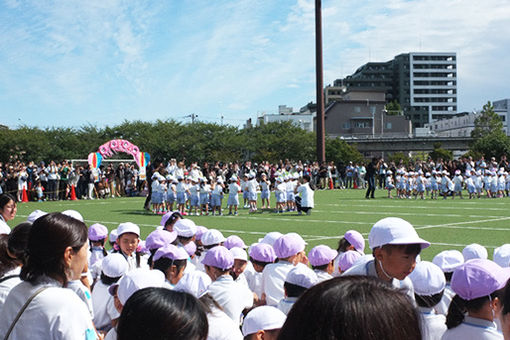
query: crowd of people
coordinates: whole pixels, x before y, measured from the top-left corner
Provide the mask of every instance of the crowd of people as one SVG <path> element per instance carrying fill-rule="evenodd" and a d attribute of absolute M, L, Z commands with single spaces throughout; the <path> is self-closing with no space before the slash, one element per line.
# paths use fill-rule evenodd
<path fill-rule="evenodd" d="M 510 339 L 510 243 L 496 248 L 491 261 L 484 246 L 472 244 L 461 250 L 446 250 L 437 254 L 431 262 L 420 260 L 420 252 L 431 244 L 420 237 L 410 223 L 398 217 L 387 217 L 375 223 L 368 234 L 369 251 L 365 253 L 366 239 L 355 229 L 340 236 L 337 249 L 320 244 L 305 252 L 307 243 L 298 233 L 270 232 L 249 247 L 239 235 L 224 236 L 219 230 L 199 226 L 176 210 L 163 215 L 159 226 L 142 241 L 139 226 L 130 222 L 121 223 L 111 232 L 102 224 L 85 225 L 82 214 L 75 210 L 51 213 L 36 210 L 11 230 L 7 224 L 16 214 L 16 200 L 11 194 L 2 194 L 0 201 L 0 339 L 154 339 L 240 339 L 318 340 L 327 339 Z"/>

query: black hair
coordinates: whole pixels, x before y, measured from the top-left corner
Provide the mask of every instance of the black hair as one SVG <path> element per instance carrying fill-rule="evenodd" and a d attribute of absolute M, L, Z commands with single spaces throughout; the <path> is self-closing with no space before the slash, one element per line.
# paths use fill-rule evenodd
<path fill-rule="evenodd" d="M 415 293 L 415 300 L 418 306 L 420 307 L 424 307 L 431 308 L 437 305 L 441 300 L 443 296 L 444 292 L 444 290 L 440 292 L 440 293 L 432 295 L 419 295 Z"/>
<path fill-rule="evenodd" d="M 312 266 L 312 269 L 315 270 L 327 271 L 327 269 L 329 265 L 331 262 L 329 263 L 324 265 L 316 266 Z"/>
<path fill-rule="evenodd" d="M 421 251 L 421 245 L 419 244 L 404 244 L 400 245 L 390 244 L 385 244 L 380 248 L 386 250 L 388 254 L 392 253 L 393 249 L 398 249 L 403 250 L 406 255 L 419 255 Z"/>
<path fill-rule="evenodd" d="M 199 298 L 199 302 L 201 303 L 204 310 L 207 314 L 212 313 L 214 308 L 223 311 L 223 309 L 218 303 L 210 294 L 206 293 Z"/>
<path fill-rule="evenodd" d="M 102 283 L 108 286 L 109 286 L 117 282 L 123 276 L 115 277 L 111 277 L 104 274 L 104 272 L 102 272 L 100 276 L 100 279 Z"/>
<path fill-rule="evenodd" d="M 20 265 L 19 261 L 9 256 L 8 251 L 7 253 L 8 245 L 8 239 L 9 235 L 5 234 L 0 234 L 0 277 L 2 277 L 8 272 L 14 269 L 18 266 Z"/>
<path fill-rule="evenodd" d="M 147 264 L 149 265 L 150 268 L 153 264 L 153 258 L 155 254 L 158 249 L 156 247 L 155 249 L 151 249 L 149 250 L 150 254 L 150 255 L 147 260 Z"/>
<path fill-rule="evenodd" d="M 9 193 L 4 193 L 0 195 L 0 209 L 4 209 L 5 206 L 11 201 L 13 201 L 16 205 L 16 198 L 12 195 Z"/>
<path fill-rule="evenodd" d="M 192 240 L 193 236 L 189 237 L 179 236 L 176 238 L 180 241 L 179 242 L 183 244 L 188 243 Z"/>
<path fill-rule="evenodd" d="M 302 295 L 307 289 L 308 288 L 304 287 L 287 282 L 284 282 L 284 286 L 286 293 L 287 296 L 290 297 L 298 297 Z"/>
<path fill-rule="evenodd" d="M 15 256 L 18 261 L 23 265 L 26 263 L 27 255 L 27 248 L 30 231 L 32 227 L 32 223 L 27 222 L 23 222 L 14 227 L 9 235 L 8 240 L 8 249 L 11 254 Z"/>
<path fill-rule="evenodd" d="M 203 245 L 204 249 L 204 250 L 208 250 L 220 245 L 220 243 L 216 243 L 216 244 L 207 245 Z"/>
<path fill-rule="evenodd" d="M 457 295 L 454 296 L 450 304 L 446 318 L 446 324 L 448 329 L 454 328 L 461 324 L 463 321 L 466 313 L 470 312 L 476 312 L 480 310 L 483 306 L 491 300 L 495 298 L 503 295 L 503 288 L 490 294 L 490 296 L 485 296 L 478 298 L 470 300 L 466 300 Z"/>
<path fill-rule="evenodd" d="M 337 250 L 339 252 L 344 252 L 348 251 L 348 249 L 351 245 L 351 243 L 344 237 L 339 240 Z"/>
<path fill-rule="evenodd" d="M 107 256 L 108 254 L 104 246 L 106 238 L 104 239 L 103 239 L 96 241 L 89 240 L 89 244 L 90 248 L 89 251 L 92 252 L 93 243 L 101 243 L 102 245 L 102 250 L 103 256 Z"/>
<path fill-rule="evenodd" d="M 178 273 L 183 267 L 187 266 L 187 261 L 186 259 L 182 260 L 174 260 L 164 257 L 161 258 L 153 262 L 153 269 L 156 270 L 156 269 L 162 271 L 166 278 L 167 272 L 171 267 L 171 266 L 175 265 Z"/>
<path fill-rule="evenodd" d="M 265 262 L 254 260 L 254 259 L 250 257 L 250 261 L 251 261 L 253 265 L 254 264 L 258 265 L 264 268 L 266 268 L 264 267 L 272 262 Z"/>
<path fill-rule="evenodd" d="M 506 285 L 501 296 L 500 300 L 502 303 L 503 307 L 502 314 L 505 315 L 509 313 L 510 313 L 510 280 L 508 280 Z"/>
<path fill-rule="evenodd" d="M 297 340 L 348 339 L 367 340 L 371 339 L 388 340 L 418 340 L 422 338 L 420 328 L 420 317 L 418 311 L 406 294 L 387 283 L 374 277 L 358 276 L 344 276 L 325 281 L 309 289 L 299 298 L 290 311 L 278 337 L 279 340 Z"/>
<path fill-rule="evenodd" d="M 452 277 L 453 273 L 453 271 L 451 272 L 446 272 L 444 273 L 446 282 L 451 282 Z"/>
<path fill-rule="evenodd" d="M 193 340 L 206 340 L 208 333 L 208 323 L 206 314 L 198 300 L 193 296 L 187 293 L 174 291 L 164 288 L 160 288 L 148 287 L 140 290 L 136 292 L 126 301 L 119 319 L 117 330 L 118 340 L 137 340 L 141 339 L 162 340 L 186 339 Z"/>
<path fill-rule="evenodd" d="M 183 218 L 180 212 L 174 212 L 167 220 L 165 223 L 164 228 L 166 229 L 167 226 L 175 224 L 175 223 L 179 217 L 181 219 Z"/>
<path fill-rule="evenodd" d="M 68 283 L 67 269 L 63 259 L 64 253 L 67 247 L 71 247 L 74 252 L 78 252 L 88 240 L 87 229 L 86 225 L 82 222 L 76 219 L 60 213 L 50 213 L 39 218 L 34 222 L 30 231 L 27 248 L 28 256 L 26 265 L 22 268 L 20 276 L 22 280 L 33 283 L 42 276 L 48 276 L 62 282 L 64 287 Z"/>

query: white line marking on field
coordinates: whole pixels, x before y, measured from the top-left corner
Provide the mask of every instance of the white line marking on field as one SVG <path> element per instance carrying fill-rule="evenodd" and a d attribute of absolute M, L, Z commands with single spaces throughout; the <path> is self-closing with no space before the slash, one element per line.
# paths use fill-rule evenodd
<path fill-rule="evenodd" d="M 472 221 L 458 222 L 450 223 L 435 225 L 429 225 L 417 227 L 414 228 L 418 230 L 419 230 L 435 228 L 447 228 L 458 225 L 471 224 L 482 223 L 500 221 L 505 220 L 509 220 L 510 218 L 510 217 L 501 217 L 503 218 L 492 219 L 478 220 Z M 496 228 L 481 228 L 479 229 L 488 230 L 492 230 Z M 508 229 L 498 228 L 505 231 L 508 231 Z"/>
<path fill-rule="evenodd" d="M 330 211 L 326 212 L 326 211 L 317 210 L 314 212 L 322 212 L 340 214 L 347 214 L 370 215 L 390 215 L 417 216 L 440 217 L 444 216 L 449 217 L 461 217 L 478 218 L 482 218 L 487 216 L 485 215 L 476 215 L 454 214 L 439 214 L 429 213 L 423 214 L 412 212 L 392 212 L 384 211 L 386 212 L 374 211 Z M 508 217 L 506 216 L 494 216 L 497 217 Z"/>
<path fill-rule="evenodd" d="M 329 206 L 350 207 L 361 207 L 365 208 L 369 207 L 378 208 L 391 208 L 414 209 L 429 209 L 460 210 L 477 210 L 506 211 L 509 209 L 505 208 L 501 208 L 479 207 L 454 207 L 456 208 L 441 206 L 435 206 L 435 207 L 419 205 L 420 206 L 409 205 L 403 206 L 405 205 L 375 205 L 367 204 L 363 205 L 353 204 L 342 204 L 326 203 L 321 205 Z"/>

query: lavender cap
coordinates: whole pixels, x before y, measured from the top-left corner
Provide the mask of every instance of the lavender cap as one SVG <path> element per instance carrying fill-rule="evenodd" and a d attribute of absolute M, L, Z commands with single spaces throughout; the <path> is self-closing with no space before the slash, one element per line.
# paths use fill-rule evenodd
<path fill-rule="evenodd" d="M 173 212 L 168 212 L 162 216 L 160 224 L 161 226 L 165 227 L 166 224 L 169 219 L 174 216 L 174 214 L 179 217 L 182 218 L 182 216 L 180 212 L 179 211 L 175 211 Z"/>
<path fill-rule="evenodd" d="M 249 250 L 249 254 L 252 259 L 256 261 L 268 263 L 273 263 L 276 259 L 277 257 L 275 252 L 272 246 L 266 243 L 258 243 L 253 245 L 252 245 Z"/>
<path fill-rule="evenodd" d="M 338 265 L 339 268 L 341 272 L 343 272 L 351 268 L 362 256 L 361 254 L 356 251 L 349 250 L 349 251 L 342 253 L 339 258 Z"/>
<path fill-rule="evenodd" d="M 97 223 L 95 223 L 89 227 L 88 234 L 88 238 L 92 241 L 99 241 L 107 238 L 108 236 L 108 229 L 104 225 Z"/>
<path fill-rule="evenodd" d="M 148 235 L 146 239 L 145 247 L 149 250 L 158 249 L 167 245 L 175 241 L 177 237 L 177 232 L 169 232 L 165 230 L 155 230 Z"/>
<path fill-rule="evenodd" d="M 175 246 L 176 245 L 169 244 L 157 250 L 153 258 L 153 261 L 156 261 L 162 258 L 167 258 L 173 260 L 185 260 L 189 258 L 188 254 L 184 248 Z"/>
<path fill-rule="evenodd" d="M 187 253 L 190 257 L 194 255 L 196 253 L 197 247 L 195 243 L 195 242 L 192 241 L 183 246 L 184 250 L 185 249 Z"/>
<path fill-rule="evenodd" d="M 462 298 L 466 300 L 471 300 L 485 296 L 488 296 L 495 291 L 504 287 L 510 277 L 510 268 L 503 268 L 494 262 L 486 259 L 472 259 L 474 260 L 469 260 L 455 270 L 452 276 L 451 285 L 452 290 Z"/>
<path fill-rule="evenodd" d="M 311 265 L 315 267 L 320 266 L 327 265 L 337 257 L 338 252 L 325 245 L 320 245 L 315 247 L 308 253 L 308 257 Z"/>
<path fill-rule="evenodd" d="M 197 231 L 195 235 L 195 237 L 197 241 L 201 241 L 203 234 L 209 230 L 205 227 L 203 226 L 197 226 Z"/>
<path fill-rule="evenodd" d="M 234 258 L 230 251 L 226 247 L 220 246 L 216 246 L 207 251 L 203 260 L 202 259 L 202 264 L 218 268 L 222 270 L 227 270 L 233 267 L 234 262 Z"/>
<path fill-rule="evenodd" d="M 301 236 L 296 233 L 289 233 L 282 236 L 275 241 L 273 247 L 278 258 L 286 258 L 297 254 L 305 249 L 306 243 Z"/>
<path fill-rule="evenodd" d="M 238 236 L 236 235 L 232 235 L 228 237 L 227 237 L 224 243 L 224 246 L 230 250 L 231 248 L 236 247 L 247 249 L 247 247 L 243 240 Z"/>
<path fill-rule="evenodd" d="M 365 241 L 362 235 L 362 234 L 355 230 L 349 230 L 344 234 L 344 238 L 359 252 L 363 254 L 365 246 Z"/>

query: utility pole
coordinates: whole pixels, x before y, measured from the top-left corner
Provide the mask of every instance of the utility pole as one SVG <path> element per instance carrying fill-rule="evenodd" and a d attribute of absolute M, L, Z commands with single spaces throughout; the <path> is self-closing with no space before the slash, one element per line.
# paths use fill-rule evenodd
<path fill-rule="evenodd" d="M 315 36 L 316 48 L 316 97 L 317 109 L 316 113 L 317 137 L 317 159 L 320 163 L 325 162 L 325 131 L 324 104 L 323 81 L 323 66 L 322 43 L 322 29 L 321 0 L 315 0 L 315 26 L 316 32 Z"/>

